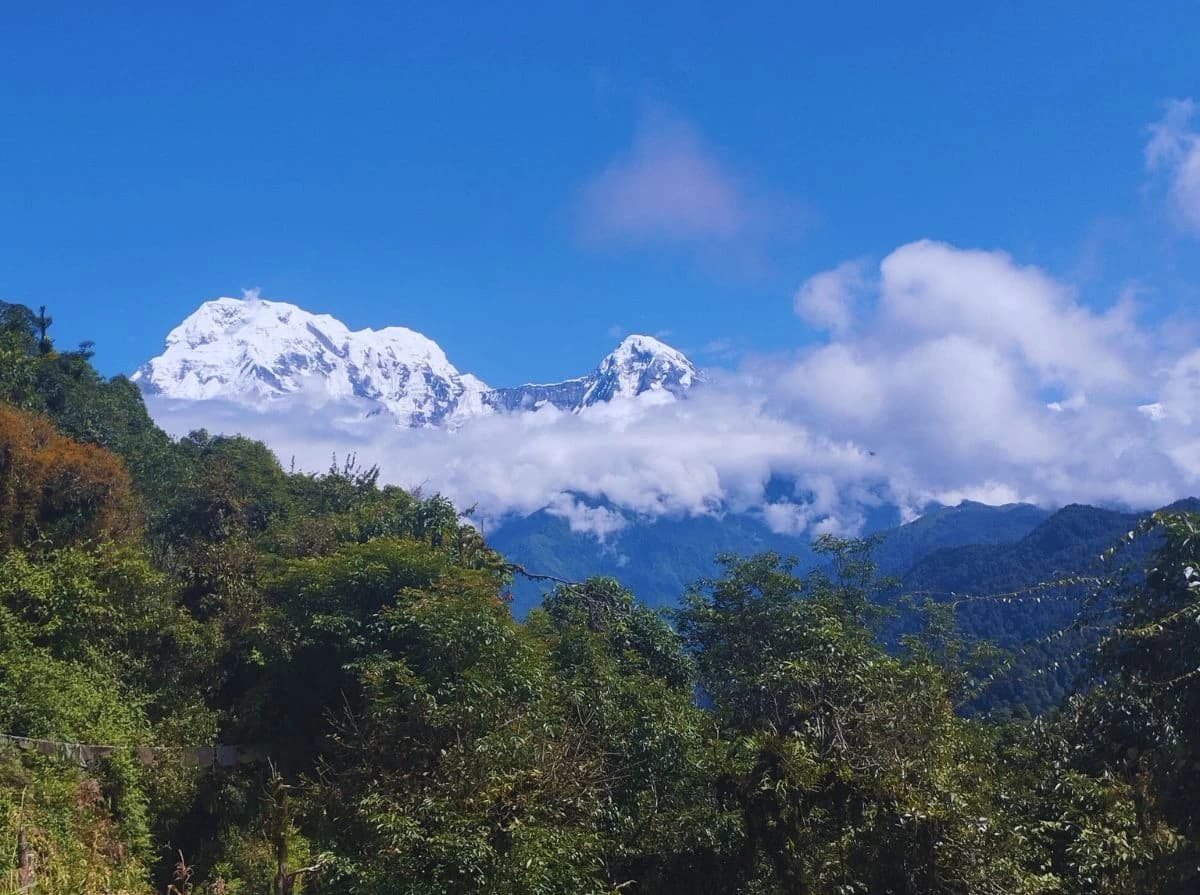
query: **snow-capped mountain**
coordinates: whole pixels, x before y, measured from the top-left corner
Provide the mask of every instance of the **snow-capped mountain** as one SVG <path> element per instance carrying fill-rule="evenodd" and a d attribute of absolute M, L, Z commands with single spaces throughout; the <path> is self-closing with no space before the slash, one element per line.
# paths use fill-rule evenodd
<path fill-rule="evenodd" d="M 633 397 L 657 390 L 679 397 L 703 377 L 684 354 L 656 339 L 643 335 L 630 335 L 591 372 L 582 377 L 551 384 L 527 384 L 515 387 L 494 389 L 484 399 L 490 406 L 506 410 L 531 409 L 547 403 L 564 410 L 573 411 L 618 397 Z"/>
<path fill-rule="evenodd" d="M 131 377 L 145 393 L 183 400 L 224 400 L 258 407 L 303 394 L 318 402 L 360 399 L 368 403 L 367 413 L 387 412 L 405 427 L 456 426 L 473 416 L 494 412 L 535 409 L 548 403 L 571 413 L 600 402 L 655 392 L 678 397 L 703 377 L 682 353 L 649 336 L 629 336 L 588 375 L 563 382 L 492 389 L 472 374 L 459 372 L 436 343 L 419 333 L 401 326 L 353 331 L 331 316 L 311 313 L 289 303 L 251 298 L 220 298 L 206 302 L 168 334 L 164 353 L 142 365 Z"/>
<path fill-rule="evenodd" d="M 285 302 L 224 297 L 206 303 L 168 334 L 165 352 L 140 367 L 130 378 L 148 393 L 189 400 L 222 399 L 256 406 L 306 392 L 318 399 L 364 399 L 378 404 L 405 426 L 440 425 L 457 416 L 482 411 L 487 386 L 473 376 L 460 374 L 436 343 L 417 332 L 401 327 L 352 331 L 330 315 L 317 315 Z"/>

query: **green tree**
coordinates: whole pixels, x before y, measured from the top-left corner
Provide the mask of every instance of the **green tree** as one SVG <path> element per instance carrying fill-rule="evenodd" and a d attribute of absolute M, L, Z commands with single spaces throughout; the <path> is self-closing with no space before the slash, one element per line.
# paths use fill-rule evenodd
<path fill-rule="evenodd" d="M 739 860 L 751 892 L 858 892 L 1034 892 L 1048 890 L 1026 841 L 1014 834 L 1003 804 L 1013 781 L 997 770 L 993 746 L 984 728 L 955 716 L 947 673 L 927 655 L 890 655 L 874 635 L 881 615 L 870 599 L 871 570 L 860 545 L 828 539 L 821 546 L 832 555 L 836 579 L 818 575 L 805 580 L 794 576 L 792 564 L 770 553 L 745 560 L 724 558 L 725 575 L 690 592 L 678 616 L 680 629 L 696 658 L 703 687 L 729 746 L 724 785 L 743 813 L 746 839 Z"/>
<path fill-rule="evenodd" d="M 683 649 L 682 640 L 660 615 L 641 604 L 613 579 L 593 579 L 581 584 L 559 586 L 529 618 L 527 627 L 549 644 L 554 673 L 581 757 L 596 773 L 590 785 L 602 806 L 597 832 L 603 837 L 605 879 L 609 886 L 634 892 L 699 893 L 728 891 L 727 857 L 740 832 L 740 817 L 713 798 L 722 753 L 707 715 L 694 703 L 694 665 Z"/>
<path fill-rule="evenodd" d="M 331 588 L 304 588 L 319 600 L 312 629 L 349 626 L 331 635 L 352 646 L 353 654 L 345 655 L 346 695 L 320 780 L 310 790 L 310 827 L 336 854 L 325 884 L 333 892 L 422 893 L 600 893 L 608 889 L 600 880 L 602 840 L 596 829 L 600 805 L 592 782 L 600 771 L 581 748 L 559 702 L 545 647 L 513 621 L 491 574 L 452 566 L 443 550 L 417 542 L 371 543 L 367 549 L 395 551 L 401 568 L 426 571 L 392 578 L 384 565 L 371 564 L 363 587 L 348 590 L 333 582 L 345 573 L 332 568 Z"/>

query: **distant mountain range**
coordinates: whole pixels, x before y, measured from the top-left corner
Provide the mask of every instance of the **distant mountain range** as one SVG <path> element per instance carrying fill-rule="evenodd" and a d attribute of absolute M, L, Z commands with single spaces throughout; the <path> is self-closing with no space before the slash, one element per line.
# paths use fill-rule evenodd
<path fill-rule="evenodd" d="M 627 526 L 602 542 L 587 533 L 572 531 L 564 519 L 546 510 L 524 517 L 512 517 L 488 534 L 489 542 L 498 550 L 534 571 L 572 581 L 599 574 L 616 577 L 650 606 L 674 606 L 689 585 L 716 572 L 715 556 L 722 553 L 750 554 L 769 550 L 799 558 L 802 569 L 820 565 L 809 535 L 778 534 L 756 513 L 728 513 L 722 516 L 680 516 L 641 520 L 629 516 Z M 955 507 L 935 507 L 917 520 L 901 525 L 895 509 L 881 508 L 868 519 L 866 533 L 880 536 L 873 556 L 881 575 L 902 576 L 924 559 L 945 548 L 998 545 L 1019 541 L 1052 516 L 1051 511 L 1027 504 L 993 506 L 967 501 Z M 522 615 L 538 603 L 548 585 L 518 580 L 514 590 L 514 613 Z"/>
<path fill-rule="evenodd" d="M 330 315 L 314 314 L 289 303 L 252 298 L 221 298 L 206 302 L 168 334 L 164 352 L 141 366 L 131 377 L 145 393 L 183 400 L 222 400 L 259 407 L 302 395 L 313 401 L 356 400 L 364 402 L 366 415 L 387 413 L 402 427 L 457 427 L 471 417 L 502 411 L 527 411 L 550 405 L 571 413 L 616 398 L 656 393 L 668 398 L 679 397 L 704 377 L 683 353 L 647 335 L 630 335 L 586 375 L 561 382 L 493 388 L 472 374 L 459 372 L 436 342 L 408 328 L 393 326 L 378 330 L 352 330 Z"/>

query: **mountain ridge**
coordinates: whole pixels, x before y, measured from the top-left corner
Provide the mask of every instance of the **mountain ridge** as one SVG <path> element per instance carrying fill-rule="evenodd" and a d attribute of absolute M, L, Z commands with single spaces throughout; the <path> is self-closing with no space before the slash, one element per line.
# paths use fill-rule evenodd
<path fill-rule="evenodd" d="M 679 398 L 697 382 L 703 380 L 703 376 L 683 353 L 651 336 L 630 334 L 588 374 L 554 383 L 528 383 L 513 387 L 492 389 L 493 397 L 484 398 L 498 409 L 511 410 L 535 409 L 547 403 L 569 412 L 619 397 L 635 397 L 655 390 Z"/>
<path fill-rule="evenodd" d="M 319 401 L 356 400 L 368 403 L 367 417 L 386 410 L 401 427 L 457 427 L 470 418 L 497 412 L 531 411 L 549 405 L 573 414 L 595 404 L 653 393 L 672 399 L 681 397 L 704 376 L 681 351 L 647 335 L 629 335 L 588 373 L 564 381 L 493 388 L 477 376 L 459 370 L 435 341 L 405 326 L 352 330 L 332 315 L 311 313 L 295 304 L 248 296 L 241 299 L 226 297 L 205 301 L 167 335 L 164 352 L 144 363 L 129 377 L 145 394 L 190 401 L 225 400 L 258 407 L 294 396 L 309 396 Z"/>

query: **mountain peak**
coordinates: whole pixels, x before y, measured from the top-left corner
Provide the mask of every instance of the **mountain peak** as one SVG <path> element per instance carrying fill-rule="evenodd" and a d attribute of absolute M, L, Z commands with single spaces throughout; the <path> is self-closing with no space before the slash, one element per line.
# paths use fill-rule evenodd
<path fill-rule="evenodd" d="M 677 349 L 652 336 L 640 334 L 632 334 L 625 337 L 615 349 L 601 363 L 601 367 L 608 363 L 638 363 L 645 364 L 657 360 L 691 371 L 694 377 L 698 372 L 687 356 Z"/>
<path fill-rule="evenodd" d="M 648 391 L 663 391 L 678 397 L 702 378 L 694 365 L 683 353 L 655 338 L 647 335 L 634 334 L 626 337 L 601 363 L 592 375 L 596 380 L 584 403 L 610 400 L 614 397 L 632 397 Z"/>
<path fill-rule="evenodd" d="M 363 399 L 383 405 L 403 426 L 434 426 L 452 417 L 461 404 L 479 404 L 472 396 L 486 387 L 473 377 L 464 379 L 436 343 L 419 333 L 403 327 L 351 330 L 333 316 L 311 313 L 290 303 L 260 299 L 253 295 L 243 299 L 224 297 L 205 302 L 167 336 L 165 352 L 143 365 L 131 377 L 145 392 L 189 400 L 221 399 L 256 406 L 302 392 L 324 400 Z"/>
<path fill-rule="evenodd" d="M 653 336 L 642 334 L 631 334 L 624 337 L 613 353 L 637 352 L 659 354 L 671 354 L 683 356 L 680 352 Z"/>

